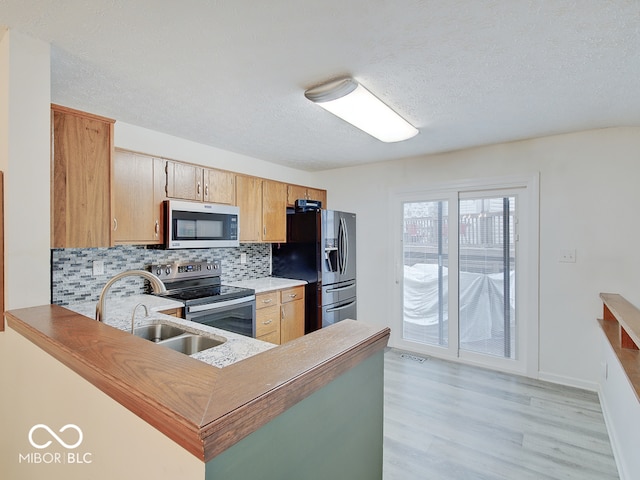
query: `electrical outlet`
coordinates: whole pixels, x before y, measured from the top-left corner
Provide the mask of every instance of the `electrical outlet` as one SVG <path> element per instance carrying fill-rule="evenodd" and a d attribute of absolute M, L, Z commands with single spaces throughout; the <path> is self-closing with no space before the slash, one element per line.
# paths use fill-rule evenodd
<path fill-rule="evenodd" d="M 561 249 L 560 252 L 559 258 L 559 262 L 568 263 L 575 263 L 576 261 L 576 250 L 574 249 Z"/>
<path fill-rule="evenodd" d="M 245 253 L 241 253 L 240 256 L 240 263 L 242 264 L 246 264 L 247 260 L 247 254 Z"/>
<path fill-rule="evenodd" d="M 105 275 L 104 274 L 104 261 L 93 261 L 93 276 Z"/>

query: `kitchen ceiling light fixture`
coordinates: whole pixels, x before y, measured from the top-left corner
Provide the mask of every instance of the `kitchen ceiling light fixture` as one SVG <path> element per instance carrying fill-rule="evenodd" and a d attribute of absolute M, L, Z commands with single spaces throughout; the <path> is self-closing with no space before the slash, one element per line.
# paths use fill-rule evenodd
<path fill-rule="evenodd" d="M 399 142 L 413 137 L 418 133 L 417 129 L 351 77 L 342 77 L 312 88 L 305 91 L 305 97 L 330 112 L 372 136 L 384 142 Z"/>

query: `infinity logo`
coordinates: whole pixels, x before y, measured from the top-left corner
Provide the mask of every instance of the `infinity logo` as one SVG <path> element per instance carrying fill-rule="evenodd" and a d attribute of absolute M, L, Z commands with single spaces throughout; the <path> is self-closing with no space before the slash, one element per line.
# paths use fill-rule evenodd
<path fill-rule="evenodd" d="M 78 434 L 78 439 L 76 443 L 72 444 L 67 444 L 53 431 L 47 425 L 41 424 L 37 424 L 32 427 L 29 432 L 29 441 L 32 446 L 37 449 L 43 449 L 48 447 L 52 443 L 51 439 L 42 445 L 35 443 L 32 437 L 34 432 L 39 429 L 45 429 L 62 447 L 69 449 L 73 449 L 79 446 L 83 440 L 83 434 L 81 429 L 77 426 L 73 424 L 68 424 L 62 427 L 59 431 L 60 434 L 70 428 L 76 430 Z"/>

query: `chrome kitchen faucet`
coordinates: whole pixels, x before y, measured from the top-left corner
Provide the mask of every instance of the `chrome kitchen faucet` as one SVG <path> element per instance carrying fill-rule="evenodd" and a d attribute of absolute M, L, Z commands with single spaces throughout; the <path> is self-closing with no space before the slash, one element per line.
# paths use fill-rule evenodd
<path fill-rule="evenodd" d="M 106 317 L 105 307 L 106 305 L 106 295 L 113 284 L 122 278 L 130 276 L 141 276 L 149 281 L 155 294 L 166 292 L 166 288 L 163 282 L 155 274 L 142 270 L 131 270 L 129 271 L 121 272 L 112 277 L 105 285 L 102 290 L 96 307 L 96 321 L 103 321 Z"/>

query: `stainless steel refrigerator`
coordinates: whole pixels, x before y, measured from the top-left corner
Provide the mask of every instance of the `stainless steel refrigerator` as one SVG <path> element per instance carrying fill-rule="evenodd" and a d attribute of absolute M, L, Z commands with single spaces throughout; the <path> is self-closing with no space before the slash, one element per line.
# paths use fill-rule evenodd
<path fill-rule="evenodd" d="M 278 277 L 300 279 L 308 282 L 305 289 L 305 334 L 347 318 L 356 319 L 356 215 L 351 213 L 327 210 L 314 210 L 312 211 L 291 213 L 287 214 L 287 243 L 272 244 L 272 275 Z"/>

